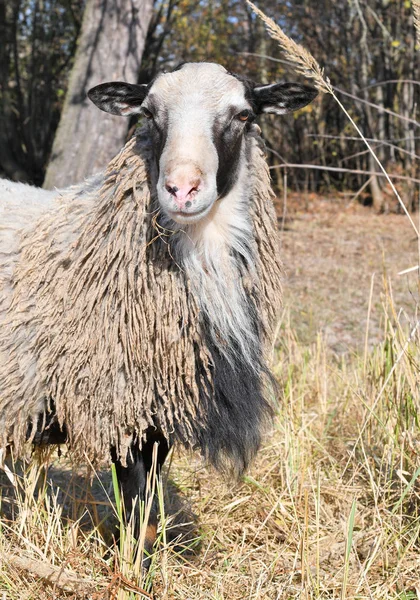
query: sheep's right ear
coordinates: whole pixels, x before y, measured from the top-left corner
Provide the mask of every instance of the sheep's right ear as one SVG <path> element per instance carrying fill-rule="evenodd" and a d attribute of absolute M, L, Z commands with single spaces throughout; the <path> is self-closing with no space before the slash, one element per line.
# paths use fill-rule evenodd
<path fill-rule="evenodd" d="M 147 85 L 130 84 L 123 82 L 110 82 L 98 85 L 88 91 L 88 96 L 91 101 L 102 110 L 111 114 L 121 116 L 129 116 L 141 113 L 141 105 L 147 95 L 148 89 Z"/>

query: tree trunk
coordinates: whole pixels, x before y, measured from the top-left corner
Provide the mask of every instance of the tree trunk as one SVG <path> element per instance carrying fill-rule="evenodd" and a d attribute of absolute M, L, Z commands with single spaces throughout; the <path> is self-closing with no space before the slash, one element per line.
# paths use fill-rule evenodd
<path fill-rule="evenodd" d="M 136 84 L 154 0 L 87 0 L 75 61 L 70 77 L 68 90 L 44 183 L 44 188 L 64 187 L 77 182 L 104 168 L 125 142 L 129 120 L 100 112 L 86 97 L 87 91 L 92 87 L 102 82 L 123 80 Z"/>

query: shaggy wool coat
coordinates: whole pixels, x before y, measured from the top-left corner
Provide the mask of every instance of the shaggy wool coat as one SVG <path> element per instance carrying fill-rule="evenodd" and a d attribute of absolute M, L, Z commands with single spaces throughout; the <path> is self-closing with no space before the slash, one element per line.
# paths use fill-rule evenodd
<path fill-rule="evenodd" d="M 132 139 L 110 164 L 105 174 L 94 177 L 86 183 L 24 206 L 18 198 L 1 208 L 5 216 L 0 227 L 0 447 L 12 444 L 19 455 L 48 410 L 55 411 L 61 424 L 66 424 L 70 449 L 79 458 L 87 457 L 94 463 L 108 462 L 112 445 L 123 460 L 133 440 L 140 445 L 147 427 L 158 427 L 171 442 L 178 440 L 188 447 L 200 447 L 204 454 L 218 466 L 230 461 L 241 471 L 258 448 L 261 430 L 269 415 L 267 353 L 271 352 L 272 338 L 281 298 L 280 269 L 276 223 L 268 170 L 258 135 L 249 133 L 246 141 L 250 195 L 248 210 L 253 224 L 252 265 L 242 265 L 232 285 L 242 286 L 250 302 L 250 309 L 261 347 L 256 349 L 255 368 L 251 368 L 238 349 L 233 360 L 226 360 L 200 311 L 196 291 L 192 291 L 188 275 L 171 252 L 171 232 L 160 227 L 156 200 L 151 192 L 152 149 L 141 135 Z"/>

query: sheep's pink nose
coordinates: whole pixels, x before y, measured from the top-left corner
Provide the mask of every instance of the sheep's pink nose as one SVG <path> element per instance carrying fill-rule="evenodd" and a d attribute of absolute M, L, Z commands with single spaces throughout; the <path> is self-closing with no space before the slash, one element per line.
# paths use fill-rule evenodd
<path fill-rule="evenodd" d="M 165 183 L 166 190 L 170 193 L 179 209 L 190 208 L 196 195 L 199 190 L 201 183 L 201 179 L 193 179 L 195 180 L 183 181 L 177 181 L 167 180 Z"/>

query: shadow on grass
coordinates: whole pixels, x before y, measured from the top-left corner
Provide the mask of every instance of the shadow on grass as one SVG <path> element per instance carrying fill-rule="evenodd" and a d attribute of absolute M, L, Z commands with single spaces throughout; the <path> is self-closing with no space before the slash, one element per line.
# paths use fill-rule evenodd
<path fill-rule="evenodd" d="M 65 527 L 70 528 L 77 524 L 77 529 L 87 536 L 98 531 L 106 547 L 112 548 L 115 542 L 113 537 L 118 528 L 118 517 L 115 506 L 115 498 L 111 470 L 94 471 L 89 468 L 73 468 L 67 459 L 54 456 L 51 461 L 51 453 L 49 461 L 36 460 L 25 462 L 21 460 L 14 462 L 9 456 L 6 460 L 6 470 L 0 469 L 0 518 L 2 522 L 11 525 L 18 520 L 22 507 L 32 504 L 43 503 L 46 496 L 55 498 L 53 505 L 57 507 L 57 514 Z M 192 559 L 200 551 L 200 533 L 197 519 L 188 500 L 165 471 L 162 476 L 165 513 L 162 517 L 162 526 L 165 530 L 165 535 L 157 535 L 161 545 L 163 539 L 173 552 Z"/>

